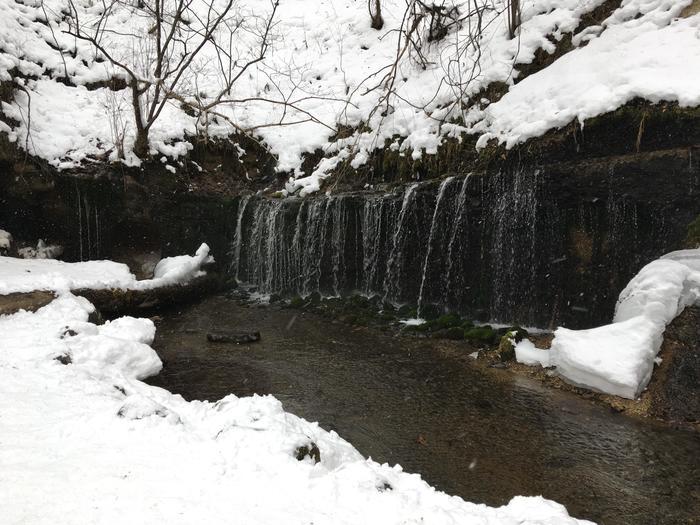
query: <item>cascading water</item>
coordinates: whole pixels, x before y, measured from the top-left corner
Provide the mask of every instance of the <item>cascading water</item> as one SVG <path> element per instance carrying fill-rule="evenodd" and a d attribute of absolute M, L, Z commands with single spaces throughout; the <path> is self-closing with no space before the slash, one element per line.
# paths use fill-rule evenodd
<path fill-rule="evenodd" d="M 409 304 L 423 309 L 429 304 L 481 320 L 548 326 L 565 319 L 570 326 L 589 325 L 609 317 L 611 296 L 589 291 L 607 289 L 611 279 L 628 279 L 639 268 L 632 263 L 614 263 L 610 257 L 633 245 L 639 259 L 655 257 L 665 246 L 660 234 L 658 245 L 644 247 L 654 255 L 643 254 L 638 231 L 663 232 L 663 215 L 648 211 L 644 214 L 618 194 L 602 200 L 571 199 L 554 202 L 544 193 L 543 174 L 535 169 L 485 176 L 449 177 L 438 183 L 411 184 L 404 191 L 383 194 L 359 193 L 277 200 L 243 196 L 239 202 L 231 249 L 231 273 L 236 279 L 254 285 L 261 293 L 342 295 L 360 293 L 398 304 Z M 606 265 L 606 283 L 600 268 Z"/>
<path fill-rule="evenodd" d="M 417 302 L 417 311 L 420 316 L 424 301 L 426 290 L 426 282 L 429 272 L 431 264 L 439 264 L 444 260 L 440 257 L 433 263 L 432 256 L 436 249 L 442 246 L 441 240 L 444 235 L 444 230 L 438 227 L 443 224 L 440 220 L 440 213 L 446 213 L 447 206 L 443 205 L 447 188 L 454 182 L 455 177 L 448 177 L 439 185 L 435 208 L 432 219 L 428 238 L 426 255 L 422 267 L 421 282 Z"/>

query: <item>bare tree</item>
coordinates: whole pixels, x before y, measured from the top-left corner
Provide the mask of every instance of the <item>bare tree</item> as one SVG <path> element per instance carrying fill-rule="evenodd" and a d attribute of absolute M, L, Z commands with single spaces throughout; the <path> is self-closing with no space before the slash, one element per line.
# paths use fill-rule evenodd
<path fill-rule="evenodd" d="M 103 0 L 97 19 L 83 20 L 73 0 L 69 0 L 70 11 L 67 34 L 91 44 L 100 58 L 106 60 L 125 75 L 131 95 L 131 103 L 136 131 L 134 153 L 141 158 L 147 157 L 149 152 L 149 132 L 168 103 L 176 102 L 198 115 L 199 119 L 215 112 L 215 107 L 226 102 L 234 85 L 250 67 L 264 59 L 269 48 L 272 28 L 280 0 L 270 0 L 270 10 L 263 16 L 257 16 L 253 22 L 244 21 L 232 0 L 202 2 L 197 0 Z M 197 78 L 199 68 L 213 57 L 216 59 L 220 81 L 217 93 L 200 93 Z M 147 31 L 114 29 L 110 21 L 117 9 L 127 10 L 136 20 L 134 27 L 148 27 Z M 256 42 L 243 52 L 235 47 L 237 31 L 246 31 Z M 134 47 L 126 53 L 123 46 L 113 46 L 112 42 L 126 39 Z"/>

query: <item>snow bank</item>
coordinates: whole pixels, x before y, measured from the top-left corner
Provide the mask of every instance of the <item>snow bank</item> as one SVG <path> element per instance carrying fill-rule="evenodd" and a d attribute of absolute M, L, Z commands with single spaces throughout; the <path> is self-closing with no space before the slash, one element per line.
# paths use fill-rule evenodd
<path fill-rule="evenodd" d="M 477 121 L 470 130 L 482 134 L 477 145 L 482 147 L 491 139 L 497 139 L 509 148 L 530 138 L 542 135 L 550 129 L 562 127 L 575 120 L 579 122 L 613 110 L 638 97 L 654 102 L 673 101 L 687 107 L 700 105 L 700 68 L 689 66 L 700 63 L 700 15 L 682 19 L 676 18 L 691 1 L 665 0 L 627 0 L 606 21 L 586 34 L 587 45 L 574 50 L 555 61 L 552 65 L 511 87 L 508 93 L 497 102 L 490 105 L 482 112 L 475 112 L 471 118 Z"/>
<path fill-rule="evenodd" d="M 175 284 L 184 284 L 195 278 L 205 274 L 202 266 L 214 260 L 209 254 L 209 246 L 203 243 L 194 256 L 184 255 L 162 259 L 156 266 L 153 279 L 138 281 L 126 265 L 110 261 L 93 261 L 70 263 L 47 259 L 22 259 L 6 257 L 0 257 L 0 295 L 18 292 L 28 292 L 39 290 L 61 292 L 80 289 L 113 289 L 148 290 Z"/>
<path fill-rule="evenodd" d="M 514 349 L 517 362 L 531 366 L 539 365 L 545 368 L 551 366 L 550 359 L 550 351 L 536 348 L 534 344 L 529 339 L 523 339 L 515 345 Z"/>
<path fill-rule="evenodd" d="M 270 396 L 242 398 L 230 395 L 214 403 L 187 400 L 138 380 L 159 371 L 160 361 L 148 344 L 155 333 L 151 321 L 123 317 L 101 327 L 87 322 L 92 307 L 85 299 L 66 294 L 34 313 L 22 312 L 0 318 L 0 480 L 3 523 L 112 523 L 225 524 L 234 520 L 247 524 L 401 524 L 412 523 L 455 524 L 459 523 L 557 525 L 590 523 L 571 519 L 562 505 L 536 497 L 517 497 L 500 509 L 473 504 L 437 491 L 416 476 L 366 459 L 337 435 L 284 411 L 279 401 Z M 297 447 L 314 442 L 320 450 L 321 462 L 295 459 Z"/>
<path fill-rule="evenodd" d="M 580 386 L 631 399 L 638 397 L 650 380 L 656 356 L 661 346 L 665 327 L 688 306 L 700 303 L 700 249 L 672 252 L 644 267 L 630 282 L 620 295 L 612 324 L 588 330 L 557 329 L 551 348 L 551 364 L 557 367 L 558 373 L 566 380 Z"/>

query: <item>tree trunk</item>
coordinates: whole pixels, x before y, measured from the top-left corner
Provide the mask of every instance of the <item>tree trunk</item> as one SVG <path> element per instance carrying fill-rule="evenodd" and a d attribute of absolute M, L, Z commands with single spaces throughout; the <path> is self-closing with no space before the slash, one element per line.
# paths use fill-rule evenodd
<path fill-rule="evenodd" d="M 137 129 L 136 139 L 134 145 L 134 152 L 141 160 L 145 160 L 149 154 L 149 134 L 147 129 Z"/>
<path fill-rule="evenodd" d="M 374 0 L 375 9 L 373 13 L 371 5 L 373 0 L 369 0 L 369 8 L 371 20 L 371 27 L 376 30 L 382 29 L 384 22 L 381 13 L 381 9 L 380 0 Z"/>

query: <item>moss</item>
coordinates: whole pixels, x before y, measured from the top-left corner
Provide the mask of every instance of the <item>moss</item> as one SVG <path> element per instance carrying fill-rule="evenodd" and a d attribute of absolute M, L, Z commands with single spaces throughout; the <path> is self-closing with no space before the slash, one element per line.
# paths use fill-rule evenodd
<path fill-rule="evenodd" d="M 304 299 L 300 296 L 296 296 L 292 298 L 291 298 L 289 302 L 289 305 L 294 308 L 299 308 L 303 307 L 305 303 Z"/>
<path fill-rule="evenodd" d="M 497 337 L 496 333 L 491 326 L 487 325 L 483 325 L 485 326 L 475 327 L 464 331 L 464 338 L 472 342 L 477 343 L 487 344 L 491 345 L 496 341 Z"/>
<path fill-rule="evenodd" d="M 462 319 L 455 314 L 451 313 L 450 314 L 446 314 L 439 317 L 432 322 L 432 324 L 436 330 L 446 329 L 447 328 L 460 327 L 462 323 Z"/>
<path fill-rule="evenodd" d="M 689 224 L 685 241 L 685 248 L 700 248 L 700 214 L 696 219 Z"/>
<path fill-rule="evenodd" d="M 502 336 L 499 343 L 498 352 L 501 361 L 507 361 L 515 359 L 515 345 L 524 339 L 528 336 L 527 330 L 516 326 L 508 329 Z"/>

